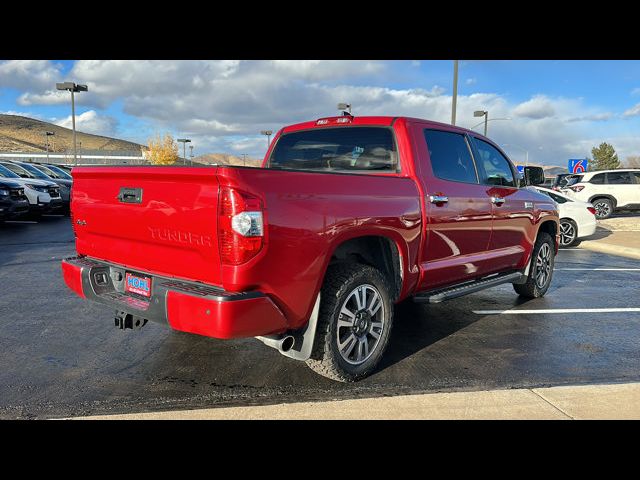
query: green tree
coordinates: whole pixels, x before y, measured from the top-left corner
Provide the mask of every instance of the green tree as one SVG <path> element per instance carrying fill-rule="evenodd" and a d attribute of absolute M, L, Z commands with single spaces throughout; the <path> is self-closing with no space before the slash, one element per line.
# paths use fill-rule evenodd
<path fill-rule="evenodd" d="M 614 147 L 610 144 L 603 142 L 599 146 L 592 148 L 591 151 L 593 158 L 590 162 L 590 170 L 599 170 L 616 169 L 621 167 L 621 164 L 615 151 Z"/>

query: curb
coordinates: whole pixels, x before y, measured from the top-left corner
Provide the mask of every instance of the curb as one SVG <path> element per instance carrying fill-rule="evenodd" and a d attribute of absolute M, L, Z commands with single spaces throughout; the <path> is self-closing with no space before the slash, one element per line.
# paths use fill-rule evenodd
<path fill-rule="evenodd" d="M 583 241 L 577 246 L 579 248 L 596 252 L 610 254 L 640 260 L 640 249 L 638 248 L 626 247 L 612 244 L 604 243 L 601 241 Z"/>

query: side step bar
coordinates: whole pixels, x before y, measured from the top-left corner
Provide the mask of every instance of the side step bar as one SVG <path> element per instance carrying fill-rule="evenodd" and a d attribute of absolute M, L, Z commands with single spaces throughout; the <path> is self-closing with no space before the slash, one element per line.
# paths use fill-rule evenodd
<path fill-rule="evenodd" d="M 452 286 L 452 287 L 421 293 L 413 297 L 416 303 L 439 303 L 446 300 L 462 296 L 502 284 L 507 283 L 517 283 L 522 280 L 522 273 L 518 272 L 511 272 L 513 273 L 499 274 L 491 277 Z"/>

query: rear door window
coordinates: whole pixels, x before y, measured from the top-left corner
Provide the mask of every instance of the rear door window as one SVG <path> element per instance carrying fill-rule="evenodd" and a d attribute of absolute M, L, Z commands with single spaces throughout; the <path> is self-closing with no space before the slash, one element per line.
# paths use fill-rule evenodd
<path fill-rule="evenodd" d="M 593 176 L 589 182 L 589 183 L 594 184 L 605 184 L 605 175 L 603 172 L 602 174 L 598 174 Z"/>
<path fill-rule="evenodd" d="M 452 132 L 426 129 L 424 132 L 430 159 L 433 174 L 440 179 L 467 183 L 478 183 L 478 177 L 476 169 L 471 153 L 470 148 L 464 135 Z"/>
<path fill-rule="evenodd" d="M 391 129 L 383 127 L 340 127 L 338 128 L 321 128 L 283 134 L 278 140 L 271 154 L 268 164 L 269 168 L 304 170 L 327 172 L 374 173 L 379 172 L 395 172 L 399 170 L 398 156 L 393 136 Z"/>
<path fill-rule="evenodd" d="M 631 184 L 633 183 L 629 172 L 607 172 L 607 183 L 615 185 L 626 184 Z"/>
<path fill-rule="evenodd" d="M 632 175 L 634 179 L 635 177 L 635 182 L 636 184 L 640 184 L 640 172 L 632 172 Z"/>

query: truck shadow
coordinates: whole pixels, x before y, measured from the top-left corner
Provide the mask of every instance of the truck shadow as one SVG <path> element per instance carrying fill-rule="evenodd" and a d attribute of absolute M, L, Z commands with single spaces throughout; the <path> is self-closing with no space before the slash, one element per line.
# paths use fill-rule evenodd
<path fill-rule="evenodd" d="M 377 370 L 380 372 L 426 349 L 438 342 L 449 337 L 483 319 L 483 315 L 477 315 L 465 308 L 458 307 L 451 301 L 440 304 L 432 305 L 424 303 L 416 303 L 410 298 L 396 305 L 392 333 L 385 353 Z M 512 308 L 526 303 L 531 300 L 523 297 L 514 297 Z"/>

